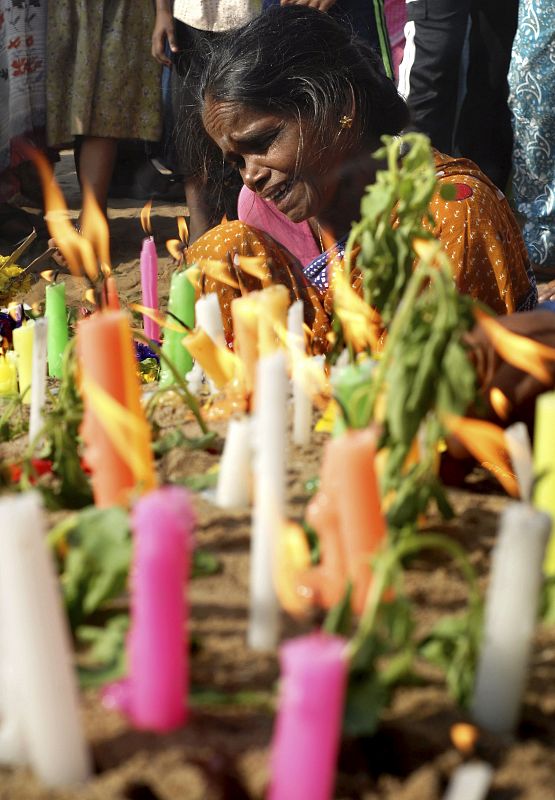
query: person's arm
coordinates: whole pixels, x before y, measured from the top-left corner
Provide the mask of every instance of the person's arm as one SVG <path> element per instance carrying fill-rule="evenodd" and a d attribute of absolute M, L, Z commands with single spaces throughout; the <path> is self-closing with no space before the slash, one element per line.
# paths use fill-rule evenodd
<path fill-rule="evenodd" d="M 176 42 L 171 0 L 156 0 L 156 17 L 155 24 L 152 36 L 152 47 L 151 51 L 152 55 L 159 63 L 171 67 L 172 62 L 166 54 L 165 49 L 166 38 L 173 53 L 178 52 L 178 47 Z"/>

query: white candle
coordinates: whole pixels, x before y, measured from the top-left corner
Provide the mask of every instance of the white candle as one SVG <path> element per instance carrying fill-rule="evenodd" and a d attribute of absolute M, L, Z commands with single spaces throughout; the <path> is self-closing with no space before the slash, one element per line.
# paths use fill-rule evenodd
<path fill-rule="evenodd" d="M 311 435 L 312 417 L 312 399 L 307 387 L 306 364 L 306 351 L 304 325 L 304 306 L 302 301 L 298 300 L 289 307 L 287 320 L 288 332 L 288 342 L 291 358 L 292 384 L 293 390 L 293 439 L 294 443 L 301 446 L 309 444 Z"/>
<path fill-rule="evenodd" d="M 505 437 L 513 468 L 517 478 L 521 499 L 527 502 L 530 501 L 534 477 L 532 449 L 527 427 L 523 422 L 518 422 L 508 427 L 505 431 Z"/>
<path fill-rule="evenodd" d="M 31 400 L 29 430 L 29 438 L 31 442 L 40 431 L 42 424 L 42 411 L 44 406 L 46 394 L 47 352 L 47 335 L 48 321 L 45 317 L 35 321 L 32 364 Z"/>
<path fill-rule="evenodd" d="M 204 330 L 217 345 L 225 346 L 225 337 L 218 297 L 216 293 L 211 293 L 202 296 L 196 301 L 195 308 L 195 312 L 196 326 Z"/>
<path fill-rule="evenodd" d="M 473 717 L 477 724 L 488 730 L 498 733 L 510 733 L 517 723 L 523 693 L 525 689 L 531 644 L 536 622 L 538 598 L 542 582 L 542 563 L 551 527 L 550 517 L 524 503 L 512 502 L 504 511 L 501 518 L 500 531 L 492 556 L 491 574 L 486 603 L 484 633 L 472 708 Z"/>
<path fill-rule="evenodd" d="M 457 768 L 452 776 L 443 800 L 485 800 L 491 784 L 493 776 L 493 768 L 485 762 L 474 761 L 462 765 Z"/>
<path fill-rule="evenodd" d="M 61 601 L 59 585 L 51 555 L 46 544 L 42 507 L 39 493 L 29 492 L 19 496 L 6 498 L 0 502 L 1 519 L 9 520 L 0 533 L 0 596 L 1 618 L 5 625 L 3 641 L 8 645 L 1 658 L 9 659 L 17 679 L 17 710 L 26 748 L 31 766 L 41 780 L 48 786 L 62 786 L 84 781 L 90 776 L 90 760 L 80 721 L 79 699 L 72 661 L 72 651 L 67 623 Z M 14 720 L 2 718 L 2 726 L 13 724 Z"/>
<path fill-rule="evenodd" d="M 250 614 L 248 634 L 248 645 L 258 651 L 269 651 L 276 647 L 278 639 L 279 619 L 279 606 L 274 586 L 273 573 L 275 545 L 283 523 L 285 495 L 286 404 L 288 384 L 285 354 L 282 350 L 260 359 L 257 365 L 255 432 L 254 493 L 250 581 Z"/>
<path fill-rule="evenodd" d="M 243 418 L 230 420 L 223 453 L 221 458 L 216 493 L 216 505 L 224 509 L 238 508 L 248 506 L 250 498 L 251 472 L 251 456 L 252 420 L 248 416 Z"/>

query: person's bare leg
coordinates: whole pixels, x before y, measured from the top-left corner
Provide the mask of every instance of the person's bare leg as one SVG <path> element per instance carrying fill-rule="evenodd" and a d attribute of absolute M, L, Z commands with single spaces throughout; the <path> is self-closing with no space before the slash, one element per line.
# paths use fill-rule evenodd
<path fill-rule="evenodd" d="M 210 229 L 220 222 L 218 210 L 214 208 L 210 202 L 206 185 L 203 179 L 199 178 L 189 178 L 185 180 L 185 194 L 190 216 L 189 226 L 190 240 L 191 244 L 199 238 Z"/>
<path fill-rule="evenodd" d="M 82 139 L 79 157 L 79 179 L 81 185 L 85 184 L 89 185 L 102 211 L 106 214 L 108 192 L 115 164 L 117 153 L 117 139 L 105 137 L 97 137 L 87 136 Z"/>
<path fill-rule="evenodd" d="M 86 184 L 90 186 L 100 208 L 105 216 L 107 213 L 107 202 L 108 192 L 115 164 L 117 153 L 117 139 L 105 137 L 93 137 L 87 136 L 82 138 L 75 153 L 75 161 L 80 185 Z M 67 267 L 67 263 L 59 250 L 51 256 L 59 266 Z M 49 239 L 48 247 L 56 247 L 55 239 Z"/>

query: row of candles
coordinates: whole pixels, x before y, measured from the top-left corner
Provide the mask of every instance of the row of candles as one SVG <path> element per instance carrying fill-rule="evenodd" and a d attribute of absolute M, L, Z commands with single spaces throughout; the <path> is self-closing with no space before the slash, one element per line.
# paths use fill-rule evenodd
<path fill-rule="evenodd" d="M 183 723 L 186 717 L 186 607 L 183 599 L 192 524 L 189 500 L 170 489 L 156 489 L 148 428 L 142 412 L 129 321 L 123 312 L 104 311 L 79 324 L 78 345 L 85 392 L 85 421 L 83 431 L 98 506 L 127 503 L 134 491 L 146 492 L 133 513 L 136 541 L 133 589 L 133 626 L 129 641 L 129 680 L 120 697 L 136 725 L 162 731 Z M 253 355 L 252 296 L 234 302 L 236 329 L 243 360 L 256 399 L 253 423 L 249 418 L 232 420 L 221 465 L 217 499 L 225 507 L 249 502 L 237 468 L 248 474 L 252 448 L 255 453 L 249 644 L 257 650 L 273 649 L 278 641 L 279 608 L 274 586 L 276 550 L 284 518 L 288 379 L 285 352 L 279 345 L 279 331 L 286 328 L 298 351 L 304 352 L 301 303 L 288 309 L 278 291 L 258 318 L 272 323 L 258 334 L 265 345 Z M 473 708 L 476 721 L 490 729 L 505 732 L 514 729 L 524 687 L 541 577 L 541 566 L 552 520 L 525 503 L 511 505 L 505 514 L 493 559 L 482 653 Z M 283 685 L 273 750 L 271 798 L 331 797 L 347 671 L 344 641 L 318 633 L 282 645 Z M 352 432 L 329 443 L 322 475 L 322 487 L 309 512 L 323 544 L 319 581 L 305 580 L 322 604 L 331 605 L 349 577 L 355 582 L 354 605 L 360 610 L 370 579 L 368 561 L 385 536 L 373 464 L 374 444 L 371 432 Z M 54 692 L 48 682 L 58 671 L 56 656 L 44 657 L 49 647 L 58 648 L 58 658 L 69 664 L 69 644 L 64 633 L 42 638 L 33 627 L 24 627 L 34 618 L 29 609 L 40 598 L 45 577 L 25 583 L 22 571 L 5 567 L 0 574 L 0 597 L 24 597 L 23 623 L 4 625 L 6 637 L 18 635 L 19 646 L 6 639 L 6 671 L 19 671 L 23 642 L 34 642 L 42 656 L 27 660 L 41 667 L 33 677 L 33 700 L 22 701 L 21 710 L 45 703 L 39 692 L 58 697 L 56 728 L 74 744 L 63 757 L 31 755 L 45 738 L 24 711 L 5 716 L 25 740 L 5 752 L 26 753 L 46 783 L 64 783 L 86 779 L 89 769 L 83 738 L 76 733 L 76 691 L 70 677 Z M 16 347 L 24 393 L 37 382 L 23 379 L 22 363 L 44 364 L 47 326 L 40 320 L 21 329 L 33 344 Z M 536 468 L 551 467 L 549 440 L 554 397 L 546 394 L 538 401 Z M 192 329 L 192 291 L 186 272 L 174 274 L 169 311 Z M 222 347 L 221 321 L 215 296 L 197 305 L 204 332 L 216 347 Z M 19 504 L 21 542 L 41 527 L 36 495 L 2 502 Z M 311 406 L 304 391 L 297 391 L 295 419 L 296 439 L 304 443 L 310 435 Z M 135 433 L 118 441 L 103 412 L 119 408 L 124 428 Z M 183 333 L 167 329 L 164 345 L 174 350 L 173 362 L 181 356 Z M 539 505 L 552 512 L 555 494 L 548 486 L 549 475 L 537 496 Z M 2 561 L 7 566 L 23 556 L 15 535 Z M 46 703 L 44 714 L 35 715 L 41 724 L 54 712 Z M 178 368 L 182 375 L 192 366 L 187 357 Z M 31 366 L 31 375 L 45 374 L 44 366 Z M 154 664 L 148 652 L 164 654 Z M 210 357 L 204 364 L 208 375 L 213 367 Z M 57 739 L 58 755 L 67 746 Z M 147 534 L 141 538 L 143 512 Z M 195 351 L 195 335 L 188 338 Z M 51 678 L 40 677 L 46 669 Z"/>

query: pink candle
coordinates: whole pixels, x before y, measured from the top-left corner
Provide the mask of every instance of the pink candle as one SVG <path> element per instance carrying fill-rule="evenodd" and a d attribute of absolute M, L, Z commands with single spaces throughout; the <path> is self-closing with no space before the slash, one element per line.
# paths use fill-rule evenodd
<path fill-rule="evenodd" d="M 187 713 L 188 653 L 186 586 L 189 574 L 192 533 L 195 520 L 188 492 L 180 487 L 166 487 L 147 494 L 137 503 L 133 512 L 134 559 L 132 578 L 132 622 L 128 644 L 128 710 L 133 723 L 140 728 L 163 732 L 175 729 L 185 722 Z"/>
<path fill-rule="evenodd" d="M 336 762 L 340 736 L 348 667 L 344 654 L 346 642 L 342 638 L 322 633 L 315 633 L 285 642 L 280 651 L 282 671 L 280 704 L 272 746 L 271 767 L 271 783 L 268 795 L 269 800 L 330 800 L 333 795 Z"/>
<path fill-rule="evenodd" d="M 158 263 L 155 243 L 153 237 L 149 236 L 143 240 L 140 257 L 140 265 L 142 292 L 142 301 L 144 306 L 154 311 L 158 311 Z M 160 329 L 158 324 L 144 314 L 144 328 L 146 336 L 151 339 L 158 341 L 160 340 Z"/>

